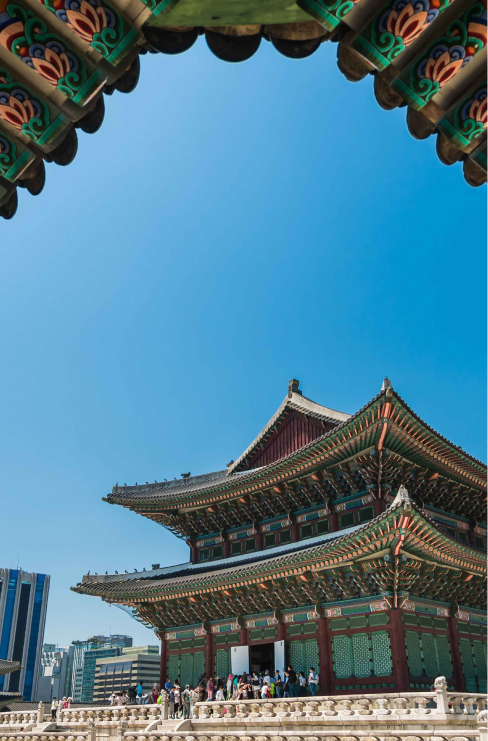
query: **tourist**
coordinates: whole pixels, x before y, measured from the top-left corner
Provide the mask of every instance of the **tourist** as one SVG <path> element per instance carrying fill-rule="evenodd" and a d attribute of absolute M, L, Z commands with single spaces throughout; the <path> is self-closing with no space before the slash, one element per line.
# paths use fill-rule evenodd
<path fill-rule="evenodd" d="M 136 700 L 136 689 L 134 685 L 130 685 L 132 686 L 129 686 L 127 692 L 127 696 L 128 704 L 132 705 L 135 704 Z"/>
<path fill-rule="evenodd" d="M 284 677 L 283 694 L 283 698 L 286 698 L 290 696 L 289 678 L 289 674 L 288 671 L 284 670 Z"/>
<path fill-rule="evenodd" d="M 290 697 L 297 697 L 298 695 L 297 678 L 297 673 L 293 670 L 291 666 L 288 666 L 288 681 Z"/>
<path fill-rule="evenodd" d="M 265 700 L 270 697 L 270 691 L 269 686 L 267 682 L 263 682 L 263 684 L 261 690 L 261 699 Z"/>
<path fill-rule="evenodd" d="M 116 701 L 116 706 L 122 706 L 126 705 L 126 701 L 125 690 L 124 692 L 118 693 L 117 692 Z"/>
<path fill-rule="evenodd" d="M 58 704 L 55 696 L 53 699 L 51 703 L 51 715 L 52 721 L 56 721 L 56 717 Z"/>
<path fill-rule="evenodd" d="M 181 706 L 181 697 L 180 688 L 178 680 L 173 687 L 174 703 L 174 717 L 177 718 L 179 717 Z"/>
<path fill-rule="evenodd" d="M 175 698 L 174 691 L 174 687 L 172 687 L 169 693 L 169 718 L 174 718 L 174 704 Z"/>
<path fill-rule="evenodd" d="M 142 705 L 143 703 L 143 682 L 141 682 L 137 685 L 136 692 L 136 701 L 138 705 Z"/>
<path fill-rule="evenodd" d="M 278 670 L 276 670 L 275 673 L 274 682 L 275 690 L 275 694 L 277 698 L 281 698 L 282 696 L 282 691 L 283 685 L 282 680 L 280 674 Z"/>
<path fill-rule="evenodd" d="M 67 709 L 68 707 L 68 702 L 66 697 L 63 697 L 62 702 L 61 700 L 61 705 L 62 709 Z"/>
<path fill-rule="evenodd" d="M 256 672 L 254 671 L 252 675 L 251 682 L 251 687 L 253 694 L 254 699 L 259 699 L 260 691 L 260 687 L 259 678 Z"/>
<path fill-rule="evenodd" d="M 225 697 L 224 692 L 221 686 L 219 686 L 216 693 L 215 697 L 216 701 L 220 702 L 224 702 L 225 701 Z"/>
<path fill-rule="evenodd" d="M 113 691 L 109 698 L 109 700 L 110 706 L 114 707 L 116 704 L 116 695 Z"/>
<path fill-rule="evenodd" d="M 152 704 L 156 704 L 159 696 L 159 685 L 155 682 L 152 689 L 152 693 L 151 702 Z"/>
<path fill-rule="evenodd" d="M 210 676 L 207 682 L 206 687 L 207 702 L 212 701 L 214 692 L 214 685 L 213 678 L 211 677 Z"/>
<path fill-rule="evenodd" d="M 183 713 L 183 718 L 186 719 L 190 718 L 190 700 L 191 696 L 190 689 L 190 685 L 186 684 L 185 688 L 181 694 Z"/>
<path fill-rule="evenodd" d="M 233 676 L 231 672 L 228 676 L 226 685 L 227 693 L 226 699 L 229 700 L 231 699 L 232 690 L 233 682 Z"/>
<path fill-rule="evenodd" d="M 170 679 L 168 678 L 165 684 L 165 689 L 168 694 L 169 694 L 173 686 L 173 685 Z"/>
<path fill-rule="evenodd" d="M 307 681 L 306 679 L 303 671 L 302 670 L 299 674 L 299 678 L 298 695 L 301 696 L 305 696 L 306 694 L 306 689 Z"/>
<path fill-rule="evenodd" d="M 319 675 L 315 671 L 314 667 L 311 667 L 308 679 L 308 682 L 312 696 L 315 696 L 318 688 L 319 680 Z"/>

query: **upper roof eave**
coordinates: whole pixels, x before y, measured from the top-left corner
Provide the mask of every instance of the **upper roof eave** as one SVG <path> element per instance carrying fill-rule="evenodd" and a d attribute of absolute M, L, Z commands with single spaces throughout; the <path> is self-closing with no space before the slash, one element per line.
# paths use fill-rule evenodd
<path fill-rule="evenodd" d="M 181 506 L 193 506 L 188 500 L 192 495 L 204 495 L 238 489 L 243 482 L 250 484 L 257 482 L 264 486 L 263 477 L 271 478 L 279 472 L 280 467 L 286 466 L 293 460 L 297 460 L 302 456 L 339 433 L 343 432 L 371 407 L 380 401 L 382 397 L 389 400 L 395 399 L 414 420 L 426 431 L 448 446 L 453 454 L 458 458 L 462 468 L 463 460 L 478 469 L 479 473 L 477 484 L 486 488 L 486 465 L 454 444 L 427 424 L 407 405 L 399 394 L 390 387 L 383 390 L 357 412 L 323 435 L 294 452 L 277 461 L 257 469 L 229 474 L 224 471 L 193 478 L 191 484 L 186 480 L 180 481 L 181 486 L 166 487 L 166 491 L 160 491 L 157 485 L 126 487 L 116 487 L 105 500 L 111 503 L 123 505 L 140 511 L 145 504 L 157 502 L 164 509 L 173 510 Z M 202 486 L 199 479 L 207 480 Z M 284 408 L 285 400 L 279 409 Z M 195 503 L 196 507 L 203 505 Z M 450 465 L 447 460 L 446 467 Z M 425 454 L 426 460 L 429 454 Z M 167 501 L 168 507 L 164 506 Z"/>

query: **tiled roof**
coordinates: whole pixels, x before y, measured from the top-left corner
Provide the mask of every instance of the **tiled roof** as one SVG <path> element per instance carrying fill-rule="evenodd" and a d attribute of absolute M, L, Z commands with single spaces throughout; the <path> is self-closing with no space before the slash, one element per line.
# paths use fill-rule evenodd
<path fill-rule="evenodd" d="M 225 491 L 230 490 L 244 482 L 253 481 L 262 481 L 269 474 L 277 472 L 283 467 L 319 446 L 347 427 L 352 427 L 357 419 L 370 407 L 390 390 L 384 389 L 352 416 L 344 415 L 345 419 L 334 428 L 296 451 L 275 462 L 257 469 L 226 475 L 225 471 L 170 482 L 139 485 L 128 487 L 115 486 L 110 494 L 104 499 L 109 502 L 128 506 L 157 501 L 164 507 L 169 507 L 174 503 L 179 502 L 184 495 L 209 493 L 215 491 Z M 427 424 L 407 406 L 401 397 L 392 389 L 390 399 L 395 398 L 416 421 L 450 449 L 450 457 L 458 461 L 473 464 L 478 471 L 478 476 L 482 478 L 486 477 L 486 464 L 467 453 L 459 446 L 454 444 Z"/>
<path fill-rule="evenodd" d="M 356 538 L 363 532 L 369 531 L 386 518 L 395 510 L 403 507 L 407 499 L 411 509 L 421 516 L 432 527 L 457 549 L 477 560 L 482 558 L 481 553 L 475 549 L 461 544 L 438 528 L 437 524 L 412 501 L 407 494 L 405 498 L 398 495 L 385 512 L 365 524 L 315 538 L 311 541 L 291 544 L 287 547 L 283 546 L 267 551 L 262 551 L 250 559 L 245 556 L 232 560 L 226 559 L 202 566 L 184 564 L 175 571 L 169 570 L 164 575 L 156 572 L 143 576 L 136 574 L 130 579 L 96 582 L 86 575 L 82 583 L 72 587 L 73 591 L 101 596 L 109 600 L 122 600 L 130 596 L 135 599 L 153 595 L 156 587 L 181 589 L 187 585 L 195 588 L 203 582 L 211 582 L 213 577 L 221 579 L 227 575 L 246 577 L 259 564 L 259 574 L 284 566 L 292 562 L 296 566 L 298 560 L 303 563 L 321 556 L 325 547 L 333 543 L 335 547 L 352 537 Z"/>
<path fill-rule="evenodd" d="M 336 411 L 321 405 L 296 392 L 291 392 L 285 398 L 277 411 L 254 440 L 235 462 L 229 468 L 229 473 L 232 473 L 244 459 L 248 457 L 256 448 L 272 427 L 279 421 L 282 416 L 288 409 L 303 413 L 309 417 L 323 421 L 330 422 L 337 425 L 346 421 L 350 418 L 349 414 Z"/>
<path fill-rule="evenodd" d="M 9 661 L 0 659 L 0 676 L 8 674 L 17 670 L 21 668 L 21 665 L 19 661 Z"/>

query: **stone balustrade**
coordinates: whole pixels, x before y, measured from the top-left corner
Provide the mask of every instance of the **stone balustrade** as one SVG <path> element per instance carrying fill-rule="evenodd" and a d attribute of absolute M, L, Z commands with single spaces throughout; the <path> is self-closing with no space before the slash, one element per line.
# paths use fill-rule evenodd
<path fill-rule="evenodd" d="M 313 697 L 217 702 L 196 703 L 196 717 L 200 720 L 211 720 L 221 718 L 228 720 L 251 719 L 309 719 L 313 721 L 351 718 L 381 716 L 379 717 L 427 716 L 451 714 L 456 715 L 474 715 L 486 708 L 487 696 L 483 694 L 472 693 L 424 692 L 426 693 L 398 693 L 362 695 L 346 695 L 330 697 Z"/>
<path fill-rule="evenodd" d="M 77 707 L 58 711 L 56 722 L 59 725 L 89 726 L 103 724 L 118 724 L 122 721 L 129 725 L 144 726 L 151 722 L 160 718 L 165 709 L 160 705 L 131 705 L 118 707 L 105 706 Z M 8 712 L 0 713 L 0 725 L 19 726 L 25 727 L 29 724 L 36 724 L 50 720 L 50 711 L 43 710 Z"/>
<path fill-rule="evenodd" d="M 78 733 L 70 735 L 60 732 L 48 732 L 44 733 L 40 732 L 27 732 L 20 734 L 14 731 L 6 734 L 0 733 L 0 741 L 24 741 L 25 739 L 29 739 L 29 741 L 89 741 L 89 733 Z"/>

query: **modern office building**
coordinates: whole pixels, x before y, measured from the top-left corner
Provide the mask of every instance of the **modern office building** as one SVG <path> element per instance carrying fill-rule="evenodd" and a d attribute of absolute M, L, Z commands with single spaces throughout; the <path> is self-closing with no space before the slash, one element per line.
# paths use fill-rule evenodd
<path fill-rule="evenodd" d="M 75 702 L 81 702 L 83 691 L 85 655 L 90 651 L 108 648 L 123 648 L 132 646 L 133 640 L 130 636 L 122 635 L 116 635 L 108 636 L 99 635 L 90 637 L 84 641 L 74 641 L 70 647 L 69 652 L 69 670 L 71 673 L 71 682 L 69 694 Z"/>
<path fill-rule="evenodd" d="M 68 648 L 59 647 L 54 644 L 44 644 L 40 662 L 41 664 L 35 700 L 50 703 L 53 697 L 62 697 L 66 695 L 66 684 L 68 668 Z"/>
<path fill-rule="evenodd" d="M 20 669 L 0 677 L 0 690 L 18 693 L 23 696 L 23 699 L 29 701 L 34 697 L 39 674 L 44 632 L 50 577 L 43 574 L 30 573 L 17 569 L 0 569 L 0 660 L 20 661 Z"/>
<path fill-rule="evenodd" d="M 96 662 L 94 682 L 93 701 L 98 702 L 107 701 L 113 692 L 120 692 L 132 685 L 142 684 L 145 691 L 150 691 L 155 683 L 159 684 L 159 675 L 160 659 L 158 646 L 141 646 L 122 649 L 122 653 L 119 657 L 105 658 L 99 658 Z"/>

